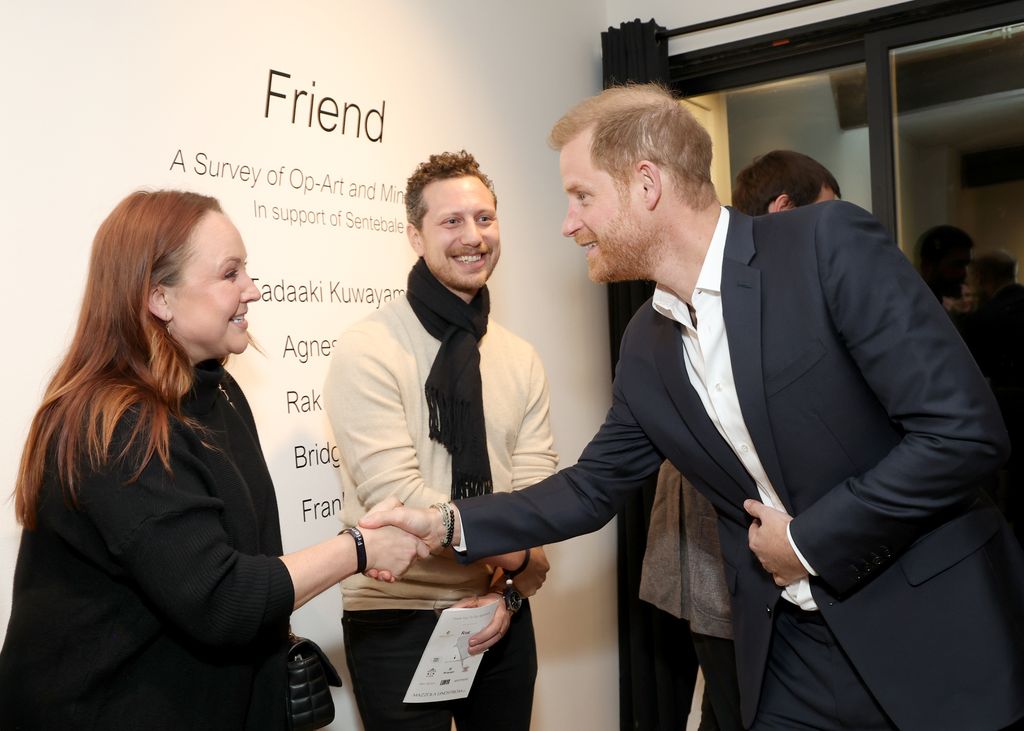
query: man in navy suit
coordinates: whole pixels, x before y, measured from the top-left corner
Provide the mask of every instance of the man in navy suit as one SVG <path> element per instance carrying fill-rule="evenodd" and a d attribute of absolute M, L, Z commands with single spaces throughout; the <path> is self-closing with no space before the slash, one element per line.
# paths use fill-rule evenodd
<path fill-rule="evenodd" d="M 650 304 L 642 306 L 625 332 L 607 419 L 575 465 L 523 491 L 463 501 L 431 510 L 396 510 L 367 521 L 400 523 L 436 545 L 453 543 L 469 560 L 591 532 L 610 520 L 621 500 L 669 459 L 716 507 L 722 552 L 732 605 L 744 725 L 758 729 L 1001 729 L 1024 716 L 1024 557 L 1002 518 L 976 484 L 1006 460 L 1008 440 L 994 398 L 944 311 L 878 222 L 854 205 L 834 201 L 754 219 L 720 206 L 710 180 L 711 142 L 704 130 L 669 93 L 654 85 L 613 88 L 574 107 L 556 125 L 551 134 L 569 203 L 562 232 L 585 250 L 591 279 L 602 282 L 651 278 L 659 286 Z"/>

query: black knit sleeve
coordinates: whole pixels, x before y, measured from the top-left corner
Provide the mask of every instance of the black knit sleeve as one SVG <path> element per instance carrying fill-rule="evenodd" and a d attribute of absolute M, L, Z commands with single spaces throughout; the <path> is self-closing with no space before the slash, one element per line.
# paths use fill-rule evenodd
<path fill-rule="evenodd" d="M 238 536 L 229 535 L 226 525 L 244 523 L 248 516 L 225 516 L 225 501 L 216 495 L 232 478 L 231 466 L 224 454 L 204 444 L 201 433 L 177 425 L 171 440 L 172 474 L 168 474 L 158 459 L 152 460 L 137 480 L 130 480 L 132 470 L 125 464 L 88 476 L 80 489 L 80 507 L 98 531 L 113 559 L 123 572 L 123 579 L 139 592 L 162 618 L 197 641 L 208 645 L 243 645 L 255 639 L 263 628 L 281 623 L 291 611 L 295 596 L 289 573 L 279 557 L 240 550 Z"/>

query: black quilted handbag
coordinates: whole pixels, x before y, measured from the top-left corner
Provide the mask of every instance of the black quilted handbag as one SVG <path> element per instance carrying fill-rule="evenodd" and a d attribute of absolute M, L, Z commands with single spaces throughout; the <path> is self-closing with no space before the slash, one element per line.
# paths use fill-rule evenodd
<path fill-rule="evenodd" d="M 286 656 L 288 689 L 287 696 L 287 715 L 289 731 L 308 731 L 321 728 L 331 723 L 336 715 L 330 687 L 340 687 L 342 683 L 340 676 L 322 649 L 311 640 L 290 634 L 288 651 Z"/>

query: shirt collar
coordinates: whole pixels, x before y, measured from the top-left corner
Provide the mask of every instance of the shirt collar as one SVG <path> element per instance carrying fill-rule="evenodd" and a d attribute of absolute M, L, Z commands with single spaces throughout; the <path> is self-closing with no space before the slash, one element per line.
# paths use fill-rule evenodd
<path fill-rule="evenodd" d="M 727 208 L 721 207 L 718 221 L 696 282 L 695 290 L 720 294 L 723 260 L 729 220 L 729 212 Z M 653 297 L 652 305 L 657 312 L 672 319 L 682 321 L 677 315 L 683 312 L 687 312 L 685 323 L 689 321 L 686 303 L 671 290 L 658 284 Z"/>

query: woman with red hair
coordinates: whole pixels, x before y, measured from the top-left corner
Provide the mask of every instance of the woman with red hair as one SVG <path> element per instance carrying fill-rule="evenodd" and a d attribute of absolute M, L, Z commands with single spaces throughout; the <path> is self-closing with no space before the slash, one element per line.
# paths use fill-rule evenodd
<path fill-rule="evenodd" d="M 7 729 L 283 729 L 286 688 L 284 656 L 290 612 L 357 569 L 390 579 L 402 573 L 424 546 L 394 527 L 340 536 L 283 557 L 275 493 L 245 395 L 222 365 L 230 354 L 243 352 L 250 342 L 246 313 L 260 294 L 246 271 L 246 250 L 238 232 L 214 199 L 184 191 L 137 192 L 122 201 L 101 225 L 95 237 L 84 299 L 75 335 L 32 422 L 19 470 L 15 492 L 16 512 L 24 529 L 16 568 L 12 614 L 0 660 L 0 727 Z"/>

